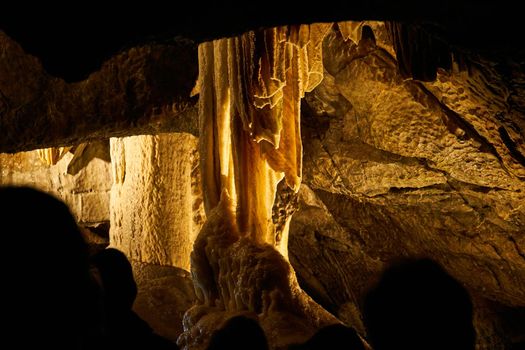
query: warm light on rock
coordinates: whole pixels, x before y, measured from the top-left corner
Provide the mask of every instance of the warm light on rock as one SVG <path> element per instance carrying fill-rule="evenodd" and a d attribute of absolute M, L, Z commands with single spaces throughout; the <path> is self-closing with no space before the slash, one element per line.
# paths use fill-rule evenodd
<path fill-rule="evenodd" d="M 22 43 L 0 31 L 0 151 L 10 154 L 0 154 L 0 184 L 29 184 L 57 195 L 67 203 L 81 226 L 109 228 L 111 245 L 123 250 L 136 266 L 143 289 L 138 305 L 154 326 L 185 349 L 204 349 L 212 331 L 233 315 L 247 314 L 259 320 L 274 350 L 306 338 L 323 325 L 342 321 L 366 337 L 362 301 L 385 267 L 404 257 L 427 257 L 436 261 L 467 289 L 473 303 L 477 349 L 514 349 L 525 343 L 525 82 L 522 37 L 510 31 L 513 21 L 498 27 L 483 19 L 482 26 L 471 20 L 469 7 L 465 19 L 448 17 L 446 21 L 342 21 L 305 25 L 265 26 L 243 31 L 221 18 L 219 26 L 231 29 L 229 37 L 214 31 L 205 41 L 165 38 L 122 49 L 84 80 L 71 84 L 46 72 L 37 55 L 24 51 Z"/>
<path fill-rule="evenodd" d="M 37 151 L 44 164 L 50 166 L 50 165 L 54 165 L 72 148 L 70 147 L 60 147 L 56 148 L 50 148 L 40 149 Z"/>
<path fill-rule="evenodd" d="M 283 179 L 297 193 L 301 181 L 302 163 L 302 147 L 300 133 L 300 101 L 306 91 L 310 91 L 322 81 L 322 41 L 331 24 L 318 25 L 281 27 L 247 33 L 240 36 L 203 43 L 199 47 L 199 79 L 195 92 L 199 92 L 200 135 L 205 207 L 208 212 L 217 205 L 222 191 L 227 191 L 235 208 L 236 224 L 240 233 L 251 237 L 257 241 L 279 246 L 271 218 L 277 184 Z"/>
<path fill-rule="evenodd" d="M 216 320 L 238 313 L 249 312 L 256 314 L 267 333 L 272 347 L 281 347 L 292 341 L 302 341 L 316 329 L 337 320 L 313 301 L 299 286 L 292 268 L 287 259 L 288 225 L 291 215 L 285 219 L 278 233 L 272 219 L 278 183 L 283 180 L 295 193 L 299 190 L 302 174 L 302 148 L 300 128 L 300 102 L 305 93 L 312 90 L 322 81 L 322 42 L 331 24 L 289 26 L 251 32 L 235 37 L 204 43 L 199 46 L 199 81 L 197 86 L 199 94 L 200 136 L 204 202 L 209 218 L 196 240 L 192 256 L 192 273 L 199 304 L 187 312 L 187 328 L 179 341 L 184 349 L 204 348 L 207 339 L 192 337 L 195 328 L 209 335 L 217 325 Z M 282 321 L 291 323 L 284 328 Z"/>
<path fill-rule="evenodd" d="M 140 262 L 177 267 L 190 270 L 190 254 L 195 238 L 201 227 L 205 217 L 202 206 L 202 195 L 200 191 L 197 146 L 197 139 L 189 134 L 167 134 L 149 135 L 111 139 L 111 153 L 114 181 L 111 191 L 111 221 L 110 244 L 126 253 L 129 258 Z"/>

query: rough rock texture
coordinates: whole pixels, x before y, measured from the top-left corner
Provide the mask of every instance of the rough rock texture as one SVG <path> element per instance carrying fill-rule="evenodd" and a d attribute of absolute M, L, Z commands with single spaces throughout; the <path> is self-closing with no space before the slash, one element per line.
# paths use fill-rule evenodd
<path fill-rule="evenodd" d="M 196 132 L 196 118 L 183 117 L 184 112 L 191 112 L 196 100 L 189 97 L 197 76 L 197 53 L 195 44 L 188 41 L 178 41 L 169 45 L 149 44 L 124 51 L 105 62 L 101 69 L 81 82 L 69 84 L 60 79 L 49 76 L 35 57 L 28 55 L 4 33 L 0 30 L 0 129 L 2 133 L 0 140 L 0 152 L 13 152 L 57 146 L 72 145 L 91 140 L 119 136 L 166 131 Z"/>
<path fill-rule="evenodd" d="M 302 286 L 322 306 L 364 334 L 360 311 L 361 299 L 388 262 L 407 256 L 433 257 L 466 286 L 473 297 L 479 349 L 498 349 L 525 341 L 525 197 L 525 68 L 522 58 L 468 55 L 469 65 L 454 61 L 449 70 L 436 69 L 436 80 L 423 83 L 402 77 L 396 56 L 381 23 L 367 23 L 368 27 L 345 25 L 347 41 L 335 30 L 324 40 L 324 80 L 303 102 L 302 129 L 304 150 L 303 185 L 300 194 L 300 210 L 293 215 L 288 254 Z M 197 59 L 193 46 L 187 65 L 178 63 L 180 51 L 172 46 L 146 45 L 116 56 L 86 81 L 71 85 L 45 75 L 35 58 L 24 54 L 14 42 L 0 33 L 0 113 L 0 151 L 10 151 L 73 144 L 80 140 L 161 130 L 164 121 L 174 122 L 168 128 L 196 132 L 196 114 L 180 114 L 195 80 Z M 194 150 L 197 140 L 187 135 L 172 136 L 158 135 L 112 140 L 115 183 L 112 201 L 115 242 L 135 260 L 187 267 L 191 243 L 199 224 L 199 196 L 190 180 L 193 162 L 178 156 Z M 181 93 L 174 84 L 167 89 L 155 79 L 175 75 L 179 69 L 190 72 Z M 16 161 L 8 166 L 16 170 Z"/>
<path fill-rule="evenodd" d="M 190 274 L 186 271 L 179 268 L 168 266 L 160 266 L 153 264 L 149 264 L 132 261 L 133 270 L 138 289 L 137 297 L 133 306 L 134 311 L 150 325 L 154 329 L 156 333 L 175 342 L 182 331 L 182 321 L 184 312 L 192 306 L 196 300 L 193 284 Z"/>
<path fill-rule="evenodd" d="M 436 259 L 478 299 L 494 301 L 519 310 L 525 306 L 525 179 L 523 111 L 523 67 L 510 61 L 497 63 L 473 56 L 469 71 L 460 71 L 456 65 L 451 72 L 439 70 L 437 81 L 423 84 L 400 76 L 394 56 L 374 44 L 374 38 L 365 38 L 357 45 L 334 30 L 324 41 L 325 79 L 307 98 L 303 110 L 304 178 L 300 209 L 293 217 L 289 249 L 291 260 L 303 285 L 326 308 L 359 327 L 359 306 L 366 291 L 389 262 L 407 256 L 424 256 Z M 499 326 L 488 323 L 486 315 L 498 315 L 494 309 L 490 312 L 477 312 L 478 348 L 493 348 Z M 511 342 L 506 334 L 495 343 Z"/>
<path fill-rule="evenodd" d="M 312 91 L 322 80 L 322 43 L 331 23 L 280 27 L 249 32 L 240 36 L 199 44 L 199 112 L 201 169 L 205 210 L 208 218 L 195 242 L 191 256 L 191 269 L 199 304 L 187 311 L 185 331 L 178 341 L 182 349 L 206 349 L 207 338 L 217 327 L 216 321 L 236 313 L 250 312 L 256 315 L 266 333 L 269 349 L 286 349 L 290 343 L 304 340 L 321 327 L 339 322 L 336 318 L 318 305 L 300 287 L 287 257 L 289 217 L 286 203 L 296 198 L 281 191 L 276 201 L 276 195 L 281 179 L 289 187 L 291 194 L 298 192 L 302 176 L 302 149 L 300 129 L 300 103 L 306 91 Z M 283 222 L 276 220 L 274 209 L 282 216 Z"/>
<path fill-rule="evenodd" d="M 346 323 L 355 327 L 361 334 L 365 334 L 364 328 L 359 310 L 359 297 L 364 294 L 366 287 L 371 283 L 371 279 L 381 267 L 381 262 L 366 254 L 361 247 L 358 237 L 350 233 L 347 228 L 337 223 L 326 206 L 308 186 L 303 184 L 299 194 L 299 210 L 295 213 L 291 222 L 289 248 L 290 260 L 296 272 L 301 285 L 320 305 Z"/>
<path fill-rule="evenodd" d="M 191 271 L 198 301 L 184 316 L 184 333 L 180 336 L 178 343 L 181 349 L 206 350 L 211 333 L 224 321 L 235 315 L 247 313 L 256 318 L 267 335 L 269 349 L 286 350 L 290 344 L 304 341 L 321 327 L 338 322 L 336 318 L 321 307 L 300 288 L 294 271 L 289 262 L 272 244 L 257 241 L 250 237 L 241 234 L 235 222 L 235 208 L 225 191 L 218 204 L 209 214 L 195 242 L 191 258 Z"/>
<path fill-rule="evenodd" d="M 138 136 L 111 139 L 111 153 L 114 183 L 111 192 L 111 221 L 110 244 L 126 253 L 129 259 L 155 264 L 173 266 L 189 270 L 190 264 L 189 256 L 196 236 L 204 220 L 204 213 L 200 189 L 197 147 L 197 138 L 189 134 L 181 133 L 165 133 L 152 136 Z"/>
<path fill-rule="evenodd" d="M 32 151 L 13 154 L 0 154 L 0 185 L 28 185 L 56 195 L 66 202 L 81 226 L 95 226 L 99 224 L 109 222 L 109 207 L 110 191 L 112 183 L 110 163 L 102 159 L 95 157 L 91 159 L 73 175 L 68 173 L 68 167 L 73 159 L 73 153 L 66 153 L 62 159 L 55 165 L 49 166 L 41 159 L 37 151 Z M 108 146 L 108 140 L 99 142 Z"/>

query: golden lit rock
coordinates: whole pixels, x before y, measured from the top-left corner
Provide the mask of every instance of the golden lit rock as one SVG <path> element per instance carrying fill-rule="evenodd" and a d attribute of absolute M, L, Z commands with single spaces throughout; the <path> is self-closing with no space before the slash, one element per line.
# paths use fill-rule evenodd
<path fill-rule="evenodd" d="M 44 164 L 49 165 L 47 166 L 54 165 L 72 148 L 70 147 L 58 147 L 56 148 L 50 148 L 40 149 L 37 151 Z"/>
<path fill-rule="evenodd" d="M 188 291 L 188 271 L 168 280 L 147 268 L 142 276 L 147 291 L 139 305 L 151 316 L 159 309 L 150 308 L 156 294 L 169 299 L 165 307 L 174 313 L 148 319 L 172 339 L 182 332 L 179 342 L 185 348 L 204 348 L 211 332 L 230 316 L 246 313 L 258 318 L 274 349 L 303 339 L 322 325 L 342 320 L 365 336 L 360 302 L 383 268 L 403 257 L 432 257 L 467 288 L 473 300 L 478 349 L 501 349 L 523 341 L 525 296 L 525 121 L 525 76 L 522 57 L 458 49 L 429 27 L 404 23 L 365 21 L 265 29 L 197 45 L 183 42 L 176 45 L 149 44 L 119 53 L 85 81 L 69 85 L 46 74 L 35 57 L 25 54 L 16 43 L 0 32 L 0 113 L 0 150 L 11 152 L 83 144 L 59 158 L 57 151 L 41 151 L 52 166 L 43 166 L 37 151 L 0 156 L 1 183 L 31 183 L 61 194 L 82 224 L 96 224 L 111 217 L 111 240 L 138 264 L 179 266 L 191 271 L 196 295 Z M 94 140 L 103 140 L 111 139 L 111 165 L 94 156 L 88 146 Z M 196 305 L 186 312 L 182 325 L 178 323 L 184 310 L 195 301 Z M 201 72 L 192 97 L 189 92 L 195 83 L 198 66 Z M 182 282 L 180 291 L 169 284 Z M 182 134 L 164 134 L 160 131 L 176 131 Z M 178 294 L 182 304 L 172 301 Z"/>
<path fill-rule="evenodd" d="M 271 222 L 271 211 L 275 198 L 276 185 L 284 178 L 291 188 L 297 191 L 300 183 L 302 167 L 302 148 L 300 134 L 300 100 L 306 91 L 310 91 L 322 80 L 322 39 L 331 25 L 322 25 L 281 27 L 247 33 L 240 36 L 204 43 L 199 46 L 199 60 L 200 72 L 196 90 L 199 94 L 200 118 L 201 131 L 200 138 L 205 199 L 205 207 L 208 212 L 218 204 L 222 189 L 227 190 L 236 209 L 236 223 L 241 233 L 257 240 L 279 246 Z"/>
<path fill-rule="evenodd" d="M 199 182 L 197 144 L 197 139 L 189 134 L 166 133 L 153 136 L 149 135 L 111 139 L 111 152 L 114 181 L 111 191 L 111 218 L 110 245 L 126 253 L 129 258 L 139 262 L 177 267 L 189 270 L 191 252 L 195 238 L 204 220 Z"/>
<path fill-rule="evenodd" d="M 265 330 L 272 348 L 282 348 L 291 343 L 303 341 L 317 329 L 325 325 L 339 322 L 336 318 L 327 312 L 315 302 L 299 287 L 294 271 L 287 259 L 270 244 L 258 242 L 250 237 L 241 235 L 234 223 L 234 208 L 227 193 L 223 192 L 219 204 L 210 213 L 195 243 L 191 258 L 192 263 L 191 270 L 198 303 L 188 310 L 184 318 L 184 332 L 177 343 L 184 349 L 205 349 L 209 336 L 221 321 L 237 314 L 248 313 L 257 318 Z"/>
<path fill-rule="evenodd" d="M 21 152 L 13 154 L 0 154 L 0 185 L 21 185 L 34 187 L 57 196 L 66 202 L 81 226 L 95 226 L 103 223 L 108 224 L 110 219 L 109 214 L 111 182 L 110 163 L 99 158 L 94 158 L 74 175 L 68 174 L 67 169 L 73 157 L 72 153 L 67 153 L 54 165 L 46 165 L 42 163 L 40 150 Z"/>
<path fill-rule="evenodd" d="M 522 108 L 516 103 L 524 96 L 518 80 L 521 71 L 512 64 L 500 66 L 487 61 L 479 62 L 468 71 L 454 69 L 449 72 L 438 69 L 436 81 L 423 83 L 401 77 L 394 57 L 386 50 L 369 42 L 353 43 L 335 30 L 326 36 L 323 49 L 325 72 L 323 82 L 307 96 L 303 116 L 304 176 L 298 210 L 291 219 L 289 257 L 305 290 L 330 311 L 350 324 L 359 325 L 359 302 L 383 267 L 404 256 L 427 256 L 439 261 L 451 274 L 465 285 L 475 300 L 475 325 L 479 334 L 478 343 L 493 349 L 501 339 L 501 327 L 519 339 L 513 327 L 510 314 L 516 316 L 525 304 L 525 239 L 523 227 L 525 220 L 523 170 L 525 164 L 521 162 L 523 129 L 518 115 Z"/>

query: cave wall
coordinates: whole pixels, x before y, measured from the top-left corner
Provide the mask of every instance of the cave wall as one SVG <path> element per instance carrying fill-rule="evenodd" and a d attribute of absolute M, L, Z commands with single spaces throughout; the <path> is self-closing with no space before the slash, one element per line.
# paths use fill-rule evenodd
<path fill-rule="evenodd" d="M 0 154 L 0 185 L 29 185 L 53 194 L 62 199 L 72 211 L 80 226 L 92 229 L 83 231 L 95 251 L 108 245 L 107 229 L 111 227 L 110 244 L 125 251 L 131 259 L 134 274 L 139 290 L 133 308 L 158 334 L 175 342 L 182 331 L 182 321 L 184 313 L 194 303 L 195 297 L 189 269 L 189 256 L 194 238 L 203 220 L 202 196 L 199 192 L 196 148 L 197 139 L 189 134 L 163 134 L 158 136 L 140 136 L 112 140 L 112 144 L 119 144 L 127 148 L 127 153 L 114 152 L 113 165 L 107 157 L 91 157 L 105 152 L 109 153 L 110 140 L 104 140 L 94 147 L 93 143 L 86 145 L 81 156 L 75 158 L 72 152 L 67 152 L 55 165 L 49 165 L 37 150 L 10 154 Z M 126 179 L 116 184 L 113 174 L 115 170 Z M 120 214 L 121 219 L 116 223 L 115 218 Z"/>
<path fill-rule="evenodd" d="M 53 194 L 65 201 L 81 226 L 95 227 L 102 224 L 110 228 L 110 244 L 122 250 L 134 261 L 178 267 L 189 270 L 189 257 L 193 242 L 204 220 L 204 213 L 200 186 L 196 137 L 186 133 L 165 133 L 154 136 L 146 135 L 114 139 L 89 144 L 79 157 L 68 151 L 56 164 L 49 164 L 37 150 L 10 154 L 0 154 L 0 185 L 28 185 Z M 106 157 L 96 156 L 101 148 L 105 148 Z M 108 154 L 111 143 L 111 160 Z"/>
<path fill-rule="evenodd" d="M 524 135 L 522 110 L 518 101 L 523 101 L 522 67 L 486 61 L 474 56 L 468 71 L 456 66 L 452 71 L 438 70 L 437 81 L 424 83 L 402 77 L 391 51 L 384 47 L 380 26 L 373 28 L 377 38 L 364 38 L 356 43 L 334 30 L 324 41 L 325 79 L 305 100 L 303 111 L 304 176 L 299 209 L 292 219 L 289 248 L 290 259 L 305 289 L 330 311 L 359 328 L 361 320 L 359 309 L 367 290 L 375 283 L 381 271 L 391 263 L 404 257 L 429 257 L 437 261 L 467 288 L 475 304 L 475 323 L 478 334 L 477 349 L 498 349 L 523 338 L 520 332 L 502 330 L 501 305 L 522 311 L 525 304 L 525 186 L 523 174 Z M 523 324 L 523 318 L 515 318 L 514 323 Z"/>
<path fill-rule="evenodd" d="M 110 192 L 112 184 L 111 167 L 108 161 L 94 157 L 83 167 L 73 174 L 68 173 L 68 167 L 73 158 L 73 154 L 69 152 L 55 165 L 49 165 L 39 156 L 38 151 L 21 152 L 12 154 L 0 154 L 0 185 L 25 185 L 37 188 L 55 195 L 65 201 L 81 226 L 96 226 L 104 223 L 108 223 L 110 219 L 109 214 Z"/>
<path fill-rule="evenodd" d="M 467 287 L 475 304 L 475 320 L 479 349 L 498 349 L 523 340 L 525 298 L 525 185 L 524 136 L 525 76 L 523 63 L 506 58 L 501 61 L 471 54 L 469 66 L 453 65 L 451 71 L 437 70 L 437 81 L 424 83 L 401 76 L 395 54 L 382 23 L 369 23 L 373 34 L 362 37 L 361 32 L 341 33 L 334 29 L 324 41 L 324 80 L 314 91 L 306 95 L 302 108 L 302 135 L 304 150 L 303 184 L 300 191 L 299 210 L 294 214 L 290 229 L 289 256 L 303 288 L 326 309 L 363 333 L 360 310 L 363 296 L 385 266 L 399 258 L 421 256 L 434 258 Z M 2 146 L 6 151 L 42 145 L 61 145 L 68 141 L 137 133 L 137 119 L 140 133 L 160 120 L 195 134 L 196 114 L 182 114 L 169 98 L 150 106 L 146 94 L 138 93 L 144 107 L 127 119 L 131 101 L 125 99 L 126 86 L 148 92 L 148 84 L 156 85 L 159 71 L 137 84 L 120 80 L 117 67 L 133 61 L 131 72 L 152 72 L 149 57 L 157 58 L 174 69 L 170 56 L 174 48 L 148 47 L 119 56 L 83 85 L 67 84 L 50 78 L 8 38 L 1 36 L 3 67 L 22 58 L 22 63 L 0 75 L 0 111 L 11 135 Z M 186 134 L 159 134 L 155 136 L 133 136 L 111 140 L 112 176 L 106 168 L 107 179 L 114 182 L 111 194 L 111 232 L 111 242 L 139 262 L 176 266 L 188 269 L 192 241 L 204 220 L 197 180 L 196 137 Z M 81 191 L 92 186 L 66 184 L 67 177 L 58 171 L 62 163 L 50 168 L 41 167 L 35 155 L 1 155 L 2 183 L 24 181 L 40 184 L 55 191 L 72 188 L 60 194 L 81 219 L 83 205 L 95 194 Z M 58 100 L 72 101 L 82 96 L 78 91 L 94 97 L 83 102 L 89 104 L 91 118 L 79 126 L 80 130 L 54 129 L 55 134 L 35 139 L 22 122 L 33 115 L 30 110 L 49 111 L 48 106 L 58 107 L 62 117 L 78 116 L 84 107 L 67 114 L 78 103 L 56 104 Z M 195 74 L 182 84 L 186 90 L 178 97 L 185 109 L 192 105 L 187 92 L 194 82 Z M 22 93 L 12 89 L 18 71 L 31 77 Z M 115 83 L 120 98 L 113 99 L 94 94 L 100 86 L 108 86 L 109 93 Z M 194 73 L 197 65 L 193 46 L 185 55 Z M 52 125 L 53 115 L 46 112 L 40 125 Z M 104 106 L 105 117 L 99 119 L 96 106 Z M 41 94 L 51 84 L 55 93 Z M 76 177 L 81 184 L 86 180 L 81 171 Z M 26 136 L 17 139 L 18 130 Z M 155 114 L 157 110 L 175 112 Z M 33 173 L 19 169 L 38 169 Z M 12 124 L 6 115 L 18 122 Z"/>

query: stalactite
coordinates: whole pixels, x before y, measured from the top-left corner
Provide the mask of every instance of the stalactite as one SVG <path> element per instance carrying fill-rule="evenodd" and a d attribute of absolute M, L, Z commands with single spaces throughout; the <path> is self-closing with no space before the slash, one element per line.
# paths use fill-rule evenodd
<path fill-rule="evenodd" d="M 45 164 L 49 166 L 54 165 L 68 152 L 73 148 L 71 147 L 54 147 L 50 148 L 38 149 L 37 151 L 40 158 Z"/>
<path fill-rule="evenodd" d="M 202 167 L 204 179 L 205 207 L 208 212 L 217 205 L 222 191 L 227 190 L 236 209 L 236 224 L 242 235 L 248 235 L 256 240 L 276 245 L 275 236 L 271 218 L 277 184 L 284 178 L 289 187 L 297 191 L 301 182 L 302 148 L 300 133 L 300 100 L 306 91 L 311 91 L 322 79 L 322 40 L 331 24 L 317 24 L 298 26 L 286 26 L 246 33 L 240 36 L 204 43 L 199 46 L 199 61 L 200 69 L 198 86 L 200 115 Z"/>
<path fill-rule="evenodd" d="M 302 149 L 300 129 L 300 99 L 322 81 L 323 76 L 322 53 L 322 40 L 332 24 L 296 25 L 249 32 L 237 37 L 222 39 L 199 44 L 199 80 L 193 93 L 199 93 L 200 137 L 200 150 L 204 200 L 208 220 L 195 242 L 191 258 L 191 269 L 199 304 L 185 314 L 185 331 L 178 340 L 183 348 L 201 349 L 206 345 L 205 334 L 216 328 L 220 319 L 227 318 L 237 313 L 254 313 L 267 333 L 272 349 L 282 348 L 292 341 L 303 340 L 321 326 L 339 321 L 310 298 L 300 287 L 287 257 L 288 225 L 290 217 L 275 221 L 273 209 L 278 185 L 283 183 L 295 193 L 299 190 L 302 173 Z"/>

